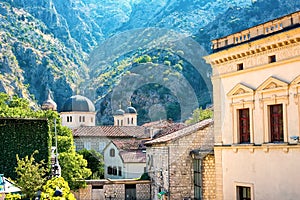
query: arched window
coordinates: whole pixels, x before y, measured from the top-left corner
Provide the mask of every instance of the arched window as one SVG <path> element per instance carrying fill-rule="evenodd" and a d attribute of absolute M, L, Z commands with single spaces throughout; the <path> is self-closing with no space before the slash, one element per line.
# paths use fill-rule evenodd
<path fill-rule="evenodd" d="M 133 124 L 134 120 L 135 119 L 131 118 L 131 124 Z"/>
<path fill-rule="evenodd" d="M 115 149 L 111 148 L 113 149 L 110 149 L 110 155 L 111 157 L 115 157 Z"/>

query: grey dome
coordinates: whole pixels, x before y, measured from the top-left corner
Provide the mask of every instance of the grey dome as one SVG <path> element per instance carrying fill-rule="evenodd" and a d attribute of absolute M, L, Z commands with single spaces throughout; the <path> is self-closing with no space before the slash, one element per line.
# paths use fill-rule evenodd
<path fill-rule="evenodd" d="M 120 108 L 121 109 L 118 109 L 115 113 L 115 115 L 124 115 L 125 113 L 125 111 L 124 110 Z"/>
<path fill-rule="evenodd" d="M 130 106 L 128 108 L 127 106 L 126 113 L 137 113 L 136 109 L 134 107 Z"/>
<path fill-rule="evenodd" d="M 61 112 L 70 112 L 74 111 L 85 112 L 95 112 L 95 107 L 91 100 L 83 96 L 79 95 L 75 95 L 75 96 L 70 97 L 65 103 L 62 109 L 61 108 Z"/>

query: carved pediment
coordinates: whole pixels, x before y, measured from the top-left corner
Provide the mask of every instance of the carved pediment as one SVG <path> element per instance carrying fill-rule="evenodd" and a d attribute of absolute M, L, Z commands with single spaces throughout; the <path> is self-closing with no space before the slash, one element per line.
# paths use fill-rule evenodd
<path fill-rule="evenodd" d="M 235 97 L 249 95 L 253 95 L 254 91 L 253 89 L 240 83 L 238 84 L 231 90 L 230 91 L 227 95 L 227 96 L 231 97 Z"/>
<path fill-rule="evenodd" d="M 276 89 L 280 90 L 281 89 L 287 89 L 288 85 L 289 84 L 285 82 L 273 77 L 271 77 L 269 78 L 260 85 L 257 89 L 257 91 L 261 92 L 265 92 Z"/>
<path fill-rule="evenodd" d="M 295 86 L 293 87 L 297 86 L 295 87 L 300 86 L 300 75 L 298 76 L 291 82 L 291 85 L 292 87 Z"/>

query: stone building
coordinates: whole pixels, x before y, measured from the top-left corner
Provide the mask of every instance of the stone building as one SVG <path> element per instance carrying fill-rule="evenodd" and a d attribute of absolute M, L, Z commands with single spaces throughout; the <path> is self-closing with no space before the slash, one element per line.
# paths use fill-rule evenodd
<path fill-rule="evenodd" d="M 239 200 L 268 199 L 298 199 L 300 195 L 299 185 L 300 181 L 300 147 L 299 143 L 300 129 L 300 101 L 300 12 L 296 12 L 277 19 L 264 23 L 228 36 L 211 41 L 214 53 L 204 58 L 212 66 L 213 70 L 214 122 L 216 182 L 216 199 L 235 199 Z"/>
<path fill-rule="evenodd" d="M 215 173 L 214 170 L 213 142 L 213 121 L 208 119 L 164 136 L 158 138 L 145 143 L 147 147 L 147 171 L 151 179 L 151 199 L 158 199 L 158 196 L 162 195 L 164 199 L 201 199 L 203 194 L 205 193 L 205 199 L 214 199 L 215 191 L 213 190 Z"/>

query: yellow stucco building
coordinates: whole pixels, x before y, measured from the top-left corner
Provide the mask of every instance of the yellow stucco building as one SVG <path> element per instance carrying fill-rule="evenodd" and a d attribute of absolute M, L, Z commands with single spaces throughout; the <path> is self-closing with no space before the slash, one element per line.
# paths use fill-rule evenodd
<path fill-rule="evenodd" d="M 300 11 L 299 11 L 222 38 L 211 41 L 214 53 L 205 57 L 206 62 L 212 65 L 213 71 L 214 122 L 216 181 L 216 199 L 232 200 L 236 199 L 240 200 L 291 199 L 300 199 L 300 193 L 300 145 L 299 141 L 300 129 Z"/>

